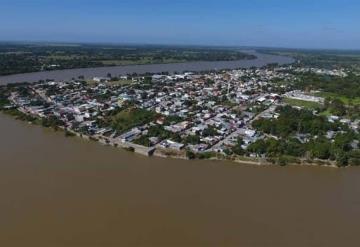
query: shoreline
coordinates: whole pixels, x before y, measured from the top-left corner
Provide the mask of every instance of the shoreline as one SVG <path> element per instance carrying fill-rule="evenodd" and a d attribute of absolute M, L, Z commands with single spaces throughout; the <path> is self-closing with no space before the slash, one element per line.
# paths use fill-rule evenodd
<path fill-rule="evenodd" d="M 285 166 L 289 165 L 300 166 L 322 166 L 335 168 L 341 168 L 330 160 L 319 160 L 315 159 L 311 160 L 306 160 L 303 158 L 294 157 L 295 161 L 290 157 L 292 159 L 287 160 L 283 163 L 279 162 L 279 157 L 269 157 L 265 158 L 233 155 L 228 156 L 218 153 L 214 153 L 204 158 L 199 157 L 197 153 L 195 158 L 189 158 L 186 154 L 186 150 L 177 151 L 170 149 L 163 149 L 156 146 L 148 147 L 136 144 L 132 142 L 122 142 L 113 138 L 100 135 L 96 135 L 90 136 L 68 129 L 64 126 L 45 126 L 41 124 L 41 118 L 32 115 L 28 113 L 16 110 L 20 114 L 7 112 L 6 110 L 0 111 L 1 112 L 7 115 L 12 115 L 13 118 L 23 121 L 30 117 L 30 123 L 38 125 L 42 127 L 50 128 L 56 131 L 59 129 L 63 131 L 66 137 L 76 136 L 86 140 L 99 142 L 100 144 L 120 148 L 146 156 L 150 156 L 175 159 L 196 160 L 206 160 L 229 161 L 233 163 L 262 166 Z M 125 68 L 130 66 L 128 65 L 120 65 L 122 66 L 96 67 L 94 69 L 103 69 L 120 67 Z M 147 64 L 138 66 L 156 66 L 163 65 L 165 64 Z M 86 70 L 92 70 L 93 68 L 86 68 L 82 69 L 71 69 L 71 71 Z M 258 56 L 254 59 L 244 59 L 239 61 L 246 61 L 259 60 Z M 255 54 L 266 55 L 266 54 L 248 51 L 248 54 Z M 276 57 L 280 57 L 294 60 L 294 58 L 282 56 L 271 56 Z M 53 72 L 66 72 L 70 69 L 54 71 Z M 181 62 L 177 63 L 168 63 L 164 65 L 182 64 Z M 207 61 L 206 63 L 211 63 L 222 62 L 220 61 L 214 61 L 216 62 Z M 25 74 L 15 74 L 9 76 L 20 76 Z M 44 72 L 35 72 L 26 74 L 33 74 L 42 73 Z M 186 62 L 186 64 L 197 63 L 199 62 Z M 233 61 L 224 61 L 227 62 L 236 62 L 235 60 Z M 137 65 L 129 65 L 133 67 Z M 2 77 L 4 76 L 0 76 L 0 82 Z M 231 68 L 227 68 L 229 71 Z M 52 71 L 45 71 L 48 72 L 52 72 Z"/>
<path fill-rule="evenodd" d="M 199 72 L 203 71 L 220 70 L 229 70 L 234 69 L 256 67 L 260 68 L 269 64 L 276 63 L 280 65 L 291 64 L 295 62 L 295 59 L 287 56 L 273 55 L 266 54 L 255 51 L 247 50 L 247 54 L 256 56 L 256 59 L 228 60 L 230 61 L 196 61 L 159 64 L 122 65 L 118 66 L 108 66 L 96 67 L 80 68 L 34 72 L 0 76 L 0 85 L 3 85 L 26 82 L 36 82 L 40 80 L 45 80 L 49 79 L 54 80 L 69 80 L 83 76 L 87 79 L 95 77 L 104 77 L 109 73 L 113 75 L 123 75 L 136 73 L 140 75 L 148 73 L 151 74 L 155 74 L 165 72 L 172 73 L 176 72 L 193 71 Z"/>
<path fill-rule="evenodd" d="M 14 115 L 7 112 L 3 110 L 0 110 L 0 114 L 5 115 L 14 120 L 16 120 L 36 126 L 40 128 L 49 129 L 52 131 L 56 132 L 60 131 L 64 133 L 64 138 L 71 138 L 73 137 L 82 139 L 86 141 L 90 141 L 97 142 L 98 145 L 108 146 L 116 148 L 120 148 L 126 151 L 138 154 L 150 158 L 151 156 L 160 158 L 171 159 L 193 160 L 224 161 L 228 161 L 234 164 L 244 165 L 259 166 L 276 166 L 280 167 L 293 166 L 324 167 L 329 168 L 343 168 L 352 167 L 351 165 L 344 167 L 340 167 L 328 160 L 317 160 L 319 162 L 324 163 L 322 164 L 316 163 L 316 159 L 312 161 L 309 160 L 298 163 L 291 162 L 284 165 L 273 163 L 269 161 L 264 158 L 253 158 L 245 156 L 231 156 L 227 158 L 218 158 L 224 155 L 219 154 L 215 157 L 213 157 L 202 159 L 197 158 L 193 159 L 189 159 L 186 155 L 169 155 L 165 153 L 174 152 L 174 150 L 158 149 L 155 147 L 147 147 L 132 143 L 128 142 L 124 143 L 114 143 L 108 142 L 102 138 L 91 136 L 85 135 L 72 130 L 67 129 L 63 126 L 51 127 L 40 126 L 42 125 L 35 121 L 27 121 L 20 119 L 19 115 Z M 143 152 L 147 149 L 152 149 L 152 153 Z M 16 110 L 21 114 L 28 116 L 31 116 L 29 115 Z M 36 120 L 40 120 L 37 117 Z M 183 153 L 186 150 L 182 150 Z"/>
<path fill-rule="evenodd" d="M 20 73 L 8 74 L 0 75 L 0 84 L 1 82 L 1 78 L 3 77 L 7 77 L 19 75 L 28 75 L 36 73 L 58 72 L 61 72 L 71 70 L 77 70 L 106 68 L 121 67 L 134 66 L 155 65 L 166 65 L 179 64 L 200 62 L 202 63 L 206 62 L 210 63 L 215 62 L 230 62 L 245 61 L 249 61 L 259 59 L 256 55 L 255 58 L 247 58 L 231 60 L 199 60 L 181 61 L 158 63 L 140 63 L 112 65 L 90 66 L 92 67 L 83 67 L 65 68 L 61 69 L 45 70 L 35 71 Z M 273 54 L 267 54 L 270 55 L 278 56 L 279 55 Z M 263 53 L 261 54 L 265 54 L 267 53 Z"/>

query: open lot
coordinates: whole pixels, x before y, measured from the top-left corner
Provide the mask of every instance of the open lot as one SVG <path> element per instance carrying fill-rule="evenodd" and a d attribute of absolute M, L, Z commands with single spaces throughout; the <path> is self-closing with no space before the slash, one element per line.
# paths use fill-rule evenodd
<path fill-rule="evenodd" d="M 321 104 L 319 103 L 307 101 L 294 99 L 289 98 L 285 98 L 284 101 L 286 103 L 292 106 L 296 106 L 303 107 L 309 109 L 315 109 L 321 107 Z"/>

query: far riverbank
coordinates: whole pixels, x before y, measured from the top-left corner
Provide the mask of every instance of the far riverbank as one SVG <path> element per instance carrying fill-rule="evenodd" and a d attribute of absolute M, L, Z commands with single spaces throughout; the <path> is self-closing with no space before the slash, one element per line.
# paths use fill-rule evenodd
<path fill-rule="evenodd" d="M 262 67 L 268 64 L 276 63 L 280 65 L 293 63 L 295 60 L 290 57 L 274 55 L 259 53 L 255 51 L 247 51 L 245 52 L 258 57 L 255 59 L 249 60 L 227 61 L 203 62 L 188 62 L 182 63 L 160 64 L 135 65 L 104 67 L 73 69 L 48 71 L 20 74 L 5 76 L 0 76 L 0 85 L 11 83 L 28 82 L 36 82 L 40 80 L 45 80 L 49 79 L 54 80 L 69 80 L 83 76 L 86 78 L 100 77 L 104 77 L 109 73 L 115 76 L 137 73 L 138 74 L 167 72 L 169 73 L 189 71 L 199 72 L 202 71 L 226 69 L 246 68 L 255 67 Z"/>

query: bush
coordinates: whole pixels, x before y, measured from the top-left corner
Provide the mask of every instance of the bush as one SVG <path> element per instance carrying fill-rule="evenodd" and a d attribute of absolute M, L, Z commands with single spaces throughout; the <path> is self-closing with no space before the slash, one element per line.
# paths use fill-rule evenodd
<path fill-rule="evenodd" d="M 188 150 L 186 152 L 186 157 L 189 159 L 195 159 L 196 157 L 196 156 L 192 151 Z"/>
<path fill-rule="evenodd" d="M 75 134 L 67 130 L 65 130 L 65 134 L 64 132 L 65 137 L 71 137 L 75 136 Z"/>

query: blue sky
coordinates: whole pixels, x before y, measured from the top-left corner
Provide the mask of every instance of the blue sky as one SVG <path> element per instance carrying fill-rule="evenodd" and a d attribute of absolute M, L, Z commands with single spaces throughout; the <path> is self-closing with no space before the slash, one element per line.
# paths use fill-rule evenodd
<path fill-rule="evenodd" d="M 259 46 L 282 47 L 360 49 L 360 0 L 223 0 L 219 1 L 213 0 L 88 0 L 0 0 L 0 40 L 36 41 L 140 43 L 161 44 L 188 44 L 242 46 Z"/>

